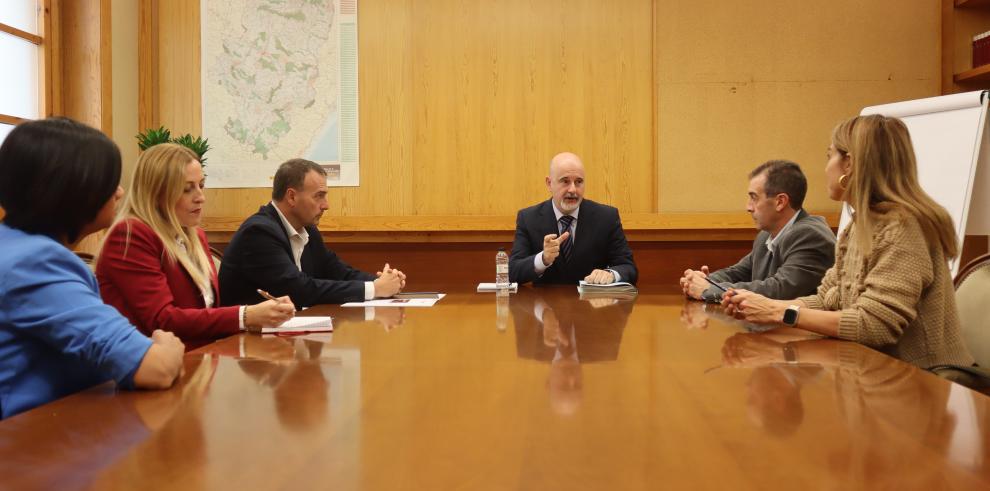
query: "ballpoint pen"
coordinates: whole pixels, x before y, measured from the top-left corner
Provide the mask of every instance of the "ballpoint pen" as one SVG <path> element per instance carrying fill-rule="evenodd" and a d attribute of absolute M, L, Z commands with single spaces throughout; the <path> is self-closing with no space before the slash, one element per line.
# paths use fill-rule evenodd
<path fill-rule="evenodd" d="M 274 301 L 279 302 L 279 299 L 276 298 L 264 290 L 260 289 L 256 289 L 257 293 L 263 297 L 269 300 L 273 300 Z"/>
<path fill-rule="evenodd" d="M 712 280 L 709 277 L 705 276 L 706 281 L 707 281 L 712 285 L 723 292 L 727 292 L 727 289 L 716 283 Z"/>

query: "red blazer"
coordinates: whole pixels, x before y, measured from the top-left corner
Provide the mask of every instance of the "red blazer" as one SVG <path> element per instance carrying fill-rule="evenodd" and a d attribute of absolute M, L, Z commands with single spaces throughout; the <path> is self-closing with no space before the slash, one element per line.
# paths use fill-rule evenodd
<path fill-rule="evenodd" d="M 129 219 L 116 225 L 108 234 L 97 264 L 96 275 L 104 302 L 113 306 L 131 321 L 140 331 L 149 336 L 156 329 L 171 331 L 185 343 L 188 350 L 207 344 L 213 340 L 239 332 L 239 306 L 207 308 L 201 292 L 183 266 L 176 261 L 173 265 L 166 257 L 163 243 L 150 227 L 139 219 Z M 220 305 L 217 275 L 213 262 L 209 261 L 210 278 L 216 305 Z M 198 236 L 205 250 L 210 250 L 204 232 L 198 228 Z M 131 226 L 130 240 L 124 255 L 128 222 Z"/>

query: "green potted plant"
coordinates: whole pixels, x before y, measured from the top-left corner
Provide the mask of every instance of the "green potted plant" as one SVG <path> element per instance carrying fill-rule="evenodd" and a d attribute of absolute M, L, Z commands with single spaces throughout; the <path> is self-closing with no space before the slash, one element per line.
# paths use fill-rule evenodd
<path fill-rule="evenodd" d="M 190 133 L 172 138 L 170 130 L 162 126 L 156 129 L 150 128 L 136 135 L 140 150 L 144 151 L 153 146 L 162 143 L 174 143 L 182 145 L 196 153 L 201 164 L 205 167 L 207 158 L 206 160 L 205 154 L 210 148 L 208 140 L 201 137 L 193 137 Z"/>

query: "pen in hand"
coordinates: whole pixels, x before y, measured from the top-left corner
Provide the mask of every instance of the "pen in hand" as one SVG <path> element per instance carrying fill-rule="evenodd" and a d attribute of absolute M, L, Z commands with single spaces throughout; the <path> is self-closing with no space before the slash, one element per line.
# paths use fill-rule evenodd
<path fill-rule="evenodd" d="M 269 293 L 264 290 L 260 289 L 256 289 L 257 293 L 266 299 L 282 303 L 282 301 L 277 298 L 276 298 Z"/>
<path fill-rule="evenodd" d="M 723 292 L 727 292 L 726 288 L 723 287 L 712 280 L 707 276 L 705 276 L 706 281 L 707 281 L 712 285 Z"/>

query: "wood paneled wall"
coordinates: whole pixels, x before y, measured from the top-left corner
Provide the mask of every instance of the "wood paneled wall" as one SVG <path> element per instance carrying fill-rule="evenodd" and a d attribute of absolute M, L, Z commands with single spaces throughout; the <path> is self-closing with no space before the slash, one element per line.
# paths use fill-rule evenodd
<path fill-rule="evenodd" d="M 931 0 L 835 0 L 827 2 L 798 2 L 791 0 L 752 0 L 729 2 L 719 0 L 657 1 L 658 153 L 660 211 L 667 212 L 724 211 L 745 208 L 747 172 L 765 160 L 785 157 L 801 164 L 810 181 L 806 207 L 812 210 L 839 209 L 826 197 L 824 176 L 825 154 L 832 128 L 843 119 L 856 115 L 865 106 L 939 95 L 939 4 Z"/>
<path fill-rule="evenodd" d="M 363 0 L 359 3 L 361 187 L 332 189 L 324 226 L 337 217 L 372 218 L 434 216 L 438 225 L 467 216 L 511 217 L 517 209 L 545 198 L 543 179 L 550 156 L 566 148 L 583 156 L 588 169 L 587 197 L 618 206 L 624 214 L 737 212 L 743 210 L 747 172 L 769 158 L 792 158 L 803 165 L 810 179 L 807 208 L 820 213 L 838 210 L 824 194 L 823 155 L 832 126 L 867 105 L 939 94 L 939 9 L 931 0 L 838 0 L 815 4 L 782 0 L 727 2 L 716 0 L 623 0 L 618 2 L 546 0 Z M 167 125 L 175 132 L 200 132 L 199 0 L 142 0 L 142 122 Z M 268 189 L 209 191 L 206 228 L 246 217 L 269 199 Z"/>
<path fill-rule="evenodd" d="M 623 8 L 593 0 L 581 2 L 508 0 L 504 2 L 459 1 L 405 2 L 364 0 L 359 4 L 361 159 L 361 187 L 332 190 L 330 215 L 511 215 L 521 206 L 544 198 L 543 178 L 551 155 L 562 150 L 576 151 L 588 162 L 589 194 L 629 211 L 655 212 L 652 104 L 652 5 L 650 0 L 631 1 Z M 146 2 L 158 8 L 159 122 L 177 131 L 199 131 L 199 95 L 198 32 L 189 28 L 198 24 L 199 1 Z M 223 190 L 210 193 L 210 216 L 241 216 L 268 197 L 268 190 Z M 172 58 L 178 57 L 188 62 L 180 67 Z"/>

